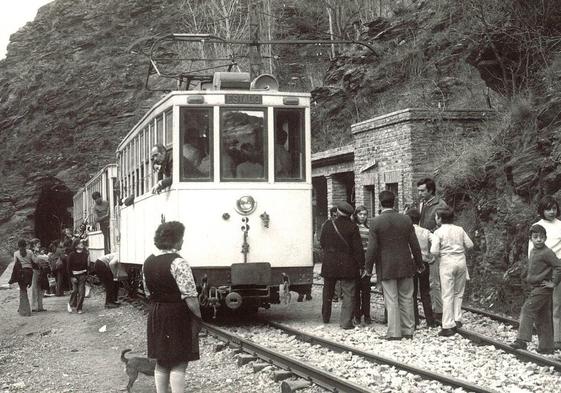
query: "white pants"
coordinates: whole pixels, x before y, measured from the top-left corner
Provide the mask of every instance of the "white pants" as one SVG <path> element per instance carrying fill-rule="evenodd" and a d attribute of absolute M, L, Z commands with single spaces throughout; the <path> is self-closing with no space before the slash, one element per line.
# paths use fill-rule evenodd
<path fill-rule="evenodd" d="M 440 277 L 442 300 L 442 328 L 447 329 L 454 328 L 456 321 L 461 322 L 462 318 L 462 303 L 467 275 L 467 267 L 464 254 L 449 257 L 444 255 L 440 257 Z"/>

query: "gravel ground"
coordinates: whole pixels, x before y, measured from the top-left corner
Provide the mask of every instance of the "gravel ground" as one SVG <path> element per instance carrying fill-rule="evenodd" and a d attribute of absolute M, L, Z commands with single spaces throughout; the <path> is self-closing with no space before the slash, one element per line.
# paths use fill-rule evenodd
<path fill-rule="evenodd" d="M 561 381 L 561 374 L 549 368 L 521 362 L 513 356 L 489 346 L 477 346 L 458 335 L 448 338 L 437 337 L 438 329 L 421 328 L 416 332 L 413 340 L 394 341 L 388 342 L 383 339 L 386 329 L 384 325 L 376 324 L 360 327 L 352 331 L 344 331 L 338 327 L 339 303 L 334 303 L 332 322 L 328 324 L 321 323 L 320 308 L 321 287 L 313 287 L 313 301 L 304 303 L 295 303 L 268 310 L 263 314 L 270 319 L 307 332 L 409 363 L 416 366 L 451 375 L 464 380 L 502 392 L 558 392 Z M 480 324 L 480 332 L 493 337 L 497 337 L 498 327 L 493 323 L 489 323 L 489 328 L 485 329 Z M 373 304 L 374 318 L 381 318 L 382 308 Z M 466 328 L 471 328 L 471 319 L 466 316 Z M 559 358 L 558 352 L 553 358 Z M 481 317 L 473 317 L 474 320 Z M 504 338 L 508 342 L 510 338 Z"/>
<path fill-rule="evenodd" d="M 103 294 L 98 290 L 94 290 L 91 298 L 85 300 L 84 314 L 68 314 L 65 308 L 69 297 L 47 297 L 44 302 L 48 312 L 36 313 L 27 319 L 17 314 L 18 289 L 0 290 L 0 392 L 83 393 L 123 392 L 128 379 L 124 371 L 124 366 L 120 359 L 120 352 L 126 348 L 132 348 L 138 356 L 145 350 L 145 317 L 142 311 L 130 304 L 125 304 L 120 308 L 107 310 L 103 308 Z M 272 380 L 272 367 L 255 374 L 251 365 L 237 367 L 236 354 L 230 349 L 215 352 L 217 340 L 211 337 L 202 337 L 201 342 L 201 360 L 191 363 L 187 369 L 186 380 L 187 392 L 208 392 L 233 393 L 258 392 L 271 393 L 280 391 L 280 384 Z M 141 375 L 134 384 L 133 393 L 154 393 L 153 377 Z M 302 392 L 316 393 L 325 391 L 315 386 Z M 98 331 L 105 326 L 105 332 Z"/>
<path fill-rule="evenodd" d="M 232 333 L 258 344 L 339 376 L 354 383 L 368 388 L 374 391 L 396 391 L 413 393 L 418 392 L 460 392 L 464 390 L 446 386 L 434 381 L 424 380 L 419 376 L 385 365 L 375 364 L 349 352 L 339 353 L 328 349 L 320 345 L 314 345 L 301 341 L 294 337 L 274 328 L 259 326 L 240 326 L 227 329 Z"/>

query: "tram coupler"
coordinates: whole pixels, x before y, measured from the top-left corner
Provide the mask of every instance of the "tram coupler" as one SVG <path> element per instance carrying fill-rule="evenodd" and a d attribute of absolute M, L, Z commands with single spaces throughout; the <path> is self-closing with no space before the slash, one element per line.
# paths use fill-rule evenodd
<path fill-rule="evenodd" d="M 201 287 L 201 291 L 198 297 L 199 302 L 200 306 L 205 307 L 209 304 L 209 294 L 208 277 L 205 275 L 202 279 Z"/>
<path fill-rule="evenodd" d="M 208 301 L 208 305 L 212 307 L 213 307 L 213 319 L 216 319 L 218 309 L 220 306 L 220 295 L 216 287 L 211 287 L 209 291 Z"/>

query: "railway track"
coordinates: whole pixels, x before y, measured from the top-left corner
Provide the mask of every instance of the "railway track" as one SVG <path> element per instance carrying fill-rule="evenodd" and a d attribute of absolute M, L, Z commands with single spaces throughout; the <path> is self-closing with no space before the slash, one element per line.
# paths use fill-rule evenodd
<path fill-rule="evenodd" d="M 264 361 L 283 369 L 288 370 L 294 374 L 308 381 L 310 381 L 330 391 L 354 393 L 374 393 L 375 391 L 358 385 L 336 375 L 293 358 L 282 354 L 250 341 L 208 323 L 202 323 L 207 332 L 220 340 L 238 347 L 244 351 L 257 357 Z M 288 387 L 284 387 L 283 391 L 287 390 L 290 391 Z"/>
<path fill-rule="evenodd" d="M 494 391 L 463 380 L 439 373 L 434 372 L 405 363 L 400 362 L 394 359 L 370 352 L 366 351 L 327 339 L 309 334 L 304 332 L 272 321 L 262 320 L 265 324 L 273 327 L 291 335 L 295 336 L 304 341 L 313 344 L 318 344 L 337 352 L 348 352 L 354 355 L 360 356 L 374 363 L 385 364 L 403 370 L 430 380 L 437 381 L 455 388 L 462 388 L 468 391 L 482 393 L 494 392 Z"/>
<path fill-rule="evenodd" d="M 373 363 L 384 368 L 386 373 L 394 373 L 402 377 L 408 373 L 412 375 L 419 380 L 424 380 L 427 385 L 422 387 L 420 391 L 457 391 L 458 387 L 463 391 L 486 393 L 497 392 L 491 389 L 440 373 L 434 372 L 354 347 L 330 340 L 311 334 L 271 321 L 259 319 L 260 329 L 268 328 L 268 331 L 248 333 L 250 329 L 258 329 L 253 326 L 235 334 L 224 328 L 205 323 L 204 327 L 211 335 L 264 361 L 291 372 L 303 379 L 314 383 L 328 390 L 338 392 L 369 392 L 380 391 L 384 386 L 372 386 L 372 379 L 367 387 L 351 381 L 352 376 L 340 377 L 350 370 L 344 365 L 339 365 L 337 372 L 331 372 L 311 364 L 311 356 L 304 350 L 298 347 L 298 351 L 302 351 L 306 357 L 305 361 L 299 360 L 293 357 L 282 353 L 278 348 L 270 349 L 271 342 L 282 341 L 292 348 L 297 346 L 285 338 L 270 339 L 271 331 L 275 331 L 279 334 L 293 336 L 304 345 L 314 349 L 317 353 L 319 347 L 322 351 L 330 351 L 342 354 L 352 359 L 357 370 L 373 367 Z M 267 339 L 267 347 L 258 344 L 252 339 L 248 339 L 241 336 L 251 336 L 260 340 Z M 337 362 L 333 354 L 320 352 L 319 357 L 333 359 L 332 365 Z M 372 365 L 367 367 L 356 364 L 357 358 Z M 436 382 L 449 386 L 449 390 L 431 384 Z M 402 390 L 395 386 L 395 391 Z M 293 391 L 286 387 L 286 391 Z"/>

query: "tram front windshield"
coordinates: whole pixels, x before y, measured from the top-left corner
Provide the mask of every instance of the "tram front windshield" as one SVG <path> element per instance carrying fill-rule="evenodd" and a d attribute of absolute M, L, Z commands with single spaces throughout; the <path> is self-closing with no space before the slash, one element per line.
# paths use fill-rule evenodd
<path fill-rule="evenodd" d="M 275 182 L 300 181 L 305 180 L 304 145 L 304 111 L 300 109 L 275 109 L 273 123 L 275 128 L 270 137 L 274 138 L 273 151 L 268 151 L 267 113 L 265 109 L 223 108 L 220 113 L 220 166 L 220 180 L 226 182 L 262 182 L 268 180 L 268 169 L 272 164 Z M 194 108 L 181 107 L 180 112 L 180 132 L 182 143 L 180 175 L 181 181 L 212 181 L 214 176 L 212 143 L 212 108 Z"/>

